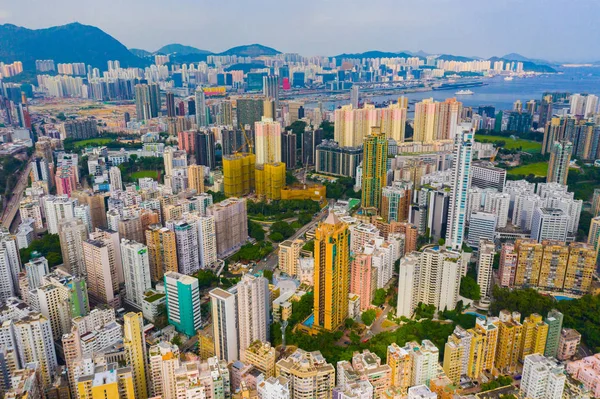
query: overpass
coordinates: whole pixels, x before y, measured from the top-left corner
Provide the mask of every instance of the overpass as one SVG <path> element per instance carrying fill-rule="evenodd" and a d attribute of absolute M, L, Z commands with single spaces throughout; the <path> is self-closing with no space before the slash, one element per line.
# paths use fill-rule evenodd
<path fill-rule="evenodd" d="M 28 162 L 26 167 L 20 176 L 18 181 L 13 190 L 12 196 L 10 200 L 6 206 L 3 214 L 1 219 L 2 227 L 9 229 L 13 223 L 16 217 L 23 194 L 28 184 L 28 178 L 31 171 L 31 164 L 32 163 Z"/>

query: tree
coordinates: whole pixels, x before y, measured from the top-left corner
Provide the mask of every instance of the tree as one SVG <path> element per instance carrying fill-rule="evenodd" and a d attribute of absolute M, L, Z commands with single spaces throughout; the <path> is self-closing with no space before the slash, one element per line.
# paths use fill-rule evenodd
<path fill-rule="evenodd" d="M 264 270 L 263 273 L 263 277 L 266 278 L 271 284 L 273 281 L 273 271 L 269 270 Z"/>
<path fill-rule="evenodd" d="M 201 289 L 210 287 L 219 280 L 217 277 L 212 271 L 208 270 L 199 270 L 196 276 L 198 280 L 200 290 Z"/>
<path fill-rule="evenodd" d="M 345 321 L 345 327 L 348 329 L 352 328 L 354 326 L 355 322 L 352 318 L 347 318 Z"/>
<path fill-rule="evenodd" d="M 171 344 L 175 345 L 179 347 L 182 345 L 182 340 L 179 334 L 176 334 L 171 341 Z"/>
<path fill-rule="evenodd" d="M 361 318 L 362 322 L 367 326 L 371 326 L 375 320 L 377 316 L 376 312 L 374 309 L 370 309 L 362 313 Z"/>
<path fill-rule="evenodd" d="M 274 232 L 269 235 L 269 237 L 272 241 L 276 242 L 280 242 L 284 240 L 286 238 L 279 232 Z"/>
<path fill-rule="evenodd" d="M 329 140 L 333 140 L 334 138 L 334 124 L 331 122 L 327 121 L 323 121 L 320 126 L 321 129 L 323 129 L 323 139 Z"/>
<path fill-rule="evenodd" d="M 481 297 L 481 293 L 480 288 L 476 281 L 472 276 L 466 275 L 461 278 L 460 289 L 460 295 L 467 298 L 474 300 L 479 300 Z"/>
<path fill-rule="evenodd" d="M 35 240 L 31 243 L 29 247 L 20 249 L 20 256 L 23 263 L 29 262 L 32 253 L 37 252 L 46 258 L 50 267 L 53 267 L 59 265 L 63 262 L 59 236 L 56 234 L 46 234 L 41 239 Z"/>
<path fill-rule="evenodd" d="M 375 293 L 374 298 L 372 302 L 373 305 L 378 307 L 384 304 L 387 296 L 387 293 L 385 289 L 381 288 L 380 288 L 375 291 Z"/>
<path fill-rule="evenodd" d="M 299 182 L 299 181 L 294 175 L 292 171 L 288 170 L 287 172 L 286 170 L 286 185 L 288 186 L 293 185 Z"/>
<path fill-rule="evenodd" d="M 213 203 L 217 203 L 227 199 L 227 197 L 224 193 L 220 192 L 216 192 L 209 190 L 207 190 L 207 193 L 211 195 L 213 198 Z"/>
<path fill-rule="evenodd" d="M 265 233 L 261 225 L 260 224 L 249 219 L 248 220 L 248 229 L 250 237 L 251 237 L 258 241 L 263 241 L 265 237 Z"/>
<path fill-rule="evenodd" d="M 309 240 L 311 241 L 308 241 L 304 244 L 302 249 L 310 252 L 314 253 L 314 249 L 315 245 L 314 240 Z"/>
<path fill-rule="evenodd" d="M 275 241 L 280 241 L 284 239 L 286 239 L 292 236 L 295 232 L 294 228 L 288 223 L 284 221 L 279 221 L 274 223 L 273 223 L 270 230 L 272 234 L 271 235 L 278 233 L 280 234 L 282 238 L 278 240 L 271 238 Z"/>

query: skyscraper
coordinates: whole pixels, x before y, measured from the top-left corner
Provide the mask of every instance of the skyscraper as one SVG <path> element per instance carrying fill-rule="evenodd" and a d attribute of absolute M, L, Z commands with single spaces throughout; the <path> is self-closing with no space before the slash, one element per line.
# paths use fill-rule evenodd
<path fill-rule="evenodd" d="M 147 357 L 146 346 L 142 313 L 129 312 L 123 316 L 124 323 L 123 330 L 123 344 L 125 351 L 125 358 L 126 362 L 131 369 L 133 376 L 134 389 L 135 393 L 135 398 L 139 398 L 144 399 L 148 398 L 146 371 L 146 365 Z"/>
<path fill-rule="evenodd" d="M 351 89 L 350 99 L 350 103 L 352 106 L 355 109 L 359 107 L 359 86 L 357 85 L 353 85 Z"/>
<path fill-rule="evenodd" d="M 216 166 L 215 149 L 215 145 L 214 134 L 210 131 L 201 131 L 196 134 L 196 143 L 195 147 L 196 163 L 197 165 L 201 165 L 208 166 L 212 170 L 214 170 Z"/>
<path fill-rule="evenodd" d="M 253 342 L 257 341 L 267 342 L 269 339 L 270 298 L 268 286 L 268 280 L 263 277 L 256 277 L 249 274 L 245 274 L 237 285 L 237 299 L 239 342 L 239 349 L 241 353 L 249 347 Z"/>
<path fill-rule="evenodd" d="M 210 122 L 209 109 L 207 106 L 206 101 L 205 94 L 202 87 L 198 86 L 195 92 L 195 110 L 196 124 L 198 128 L 204 127 L 208 126 Z"/>
<path fill-rule="evenodd" d="M 563 185 L 567 185 L 567 180 L 572 151 L 572 143 L 567 141 L 557 141 L 551 146 L 550 159 L 548 166 L 548 176 L 547 181 L 559 183 Z"/>
<path fill-rule="evenodd" d="M 145 233 L 149 254 L 149 260 L 151 280 L 155 282 L 162 280 L 164 273 L 169 271 L 176 272 L 178 271 L 177 249 L 175 233 L 159 224 L 154 224 L 149 226 Z"/>
<path fill-rule="evenodd" d="M 175 98 L 174 93 L 170 92 L 166 92 L 166 101 L 167 117 L 172 118 L 176 117 Z"/>
<path fill-rule="evenodd" d="M 110 168 L 109 173 L 109 178 L 111 186 L 111 191 L 120 190 L 124 189 L 123 188 L 121 172 L 119 168 L 115 166 L 114 166 Z"/>
<path fill-rule="evenodd" d="M 121 249 L 123 268 L 125 279 L 125 301 L 130 305 L 141 310 L 146 291 L 152 288 L 151 281 L 149 260 L 148 253 L 148 247 L 138 242 L 132 241 L 125 239 L 121 239 Z"/>
<path fill-rule="evenodd" d="M 238 99 L 236 103 L 237 125 L 243 127 L 247 125 L 254 126 L 255 123 L 261 121 L 263 114 L 263 99 L 246 98 L 244 99 Z"/>
<path fill-rule="evenodd" d="M 200 165 L 188 165 L 188 187 L 193 190 L 194 190 L 199 194 L 205 192 L 204 185 L 204 166 Z"/>
<path fill-rule="evenodd" d="M 254 123 L 256 147 L 255 145 L 256 163 L 259 164 L 282 162 L 281 151 L 281 125 L 269 118 L 262 118 L 262 121 Z"/>
<path fill-rule="evenodd" d="M 555 309 L 552 309 L 548 314 L 545 321 L 548 326 L 548 333 L 544 352 L 544 356 L 556 358 L 558 352 L 561 335 L 563 320 L 564 317 L 562 313 Z"/>
<path fill-rule="evenodd" d="M 199 270 L 200 266 L 199 250 L 198 229 L 194 224 L 182 220 L 175 223 L 174 228 L 176 240 L 179 273 L 189 275 Z"/>
<path fill-rule="evenodd" d="M 201 327 L 200 294 L 198 283 L 198 279 L 175 272 L 168 272 L 164 274 L 164 279 L 167 307 L 167 315 L 169 324 L 175 326 L 176 330 L 190 337 L 195 335 Z"/>
<path fill-rule="evenodd" d="M 119 294 L 119 281 L 117 269 L 116 257 L 121 255 L 116 252 L 115 244 L 111 240 L 98 238 L 86 240 L 83 244 L 83 255 L 86 273 L 86 279 L 88 286 L 89 296 L 98 301 L 114 307 L 119 307 L 121 302 Z"/>
<path fill-rule="evenodd" d="M 363 148 L 364 153 L 363 164 L 362 191 L 362 208 L 372 208 L 378 210 L 380 209 L 382 188 L 386 186 L 387 168 L 387 158 L 388 142 L 384 134 L 378 129 L 373 129 L 371 134 L 365 137 Z"/>
<path fill-rule="evenodd" d="M 347 319 L 348 312 L 349 276 L 349 266 L 350 236 L 348 226 L 339 220 L 335 213 L 330 212 L 325 221 L 319 224 L 315 233 L 315 253 L 314 325 L 329 331 L 335 330 Z"/>
<path fill-rule="evenodd" d="M 559 365 L 555 360 L 546 358 L 538 354 L 533 354 L 526 357 L 524 363 L 521 381 L 520 390 L 524 397 L 535 399 L 558 399 L 562 398 L 566 381 L 566 376 L 564 372 L 564 367 Z"/>
<path fill-rule="evenodd" d="M 237 306 L 237 298 L 234 290 L 224 290 L 220 288 L 216 288 L 209 292 L 211 300 L 211 313 L 213 316 L 213 332 L 215 351 L 216 356 L 220 359 L 228 362 L 232 362 L 238 359 L 239 350 L 238 339 Z"/>
<path fill-rule="evenodd" d="M 471 181 L 472 148 L 474 140 L 474 132 L 469 125 L 461 125 L 458 130 L 454 139 L 453 162 L 450 203 L 448 215 L 447 231 L 445 245 L 456 250 L 461 250 L 464 238 L 466 218 L 467 196 Z"/>
<path fill-rule="evenodd" d="M 217 254 L 220 259 L 238 251 L 248 238 L 246 199 L 228 198 L 228 199 L 213 205 L 207 208 L 207 215 L 214 216 L 217 246 Z"/>
<path fill-rule="evenodd" d="M 279 109 L 279 86 L 280 88 L 279 76 L 273 75 L 263 76 L 263 93 L 266 98 L 274 102 L 275 109 Z"/>
<path fill-rule="evenodd" d="M 158 117 L 158 114 L 160 110 L 160 89 L 158 83 L 152 83 L 150 84 L 139 84 L 135 86 L 136 117 L 138 121 L 142 121 Z"/>
<path fill-rule="evenodd" d="M 282 162 L 286 165 L 286 169 L 290 170 L 296 168 L 297 164 L 297 147 L 296 149 L 297 139 L 296 134 L 294 134 L 290 131 L 281 134 L 281 148 Z"/>
<path fill-rule="evenodd" d="M 477 282 L 480 288 L 481 298 L 485 298 L 490 296 L 492 287 L 492 276 L 493 272 L 492 268 L 495 254 L 495 246 L 493 241 L 483 240 L 479 244 L 479 253 L 477 269 Z"/>

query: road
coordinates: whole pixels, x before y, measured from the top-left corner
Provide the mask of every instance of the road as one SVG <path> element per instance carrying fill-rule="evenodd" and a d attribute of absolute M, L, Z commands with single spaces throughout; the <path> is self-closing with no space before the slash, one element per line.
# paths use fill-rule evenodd
<path fill-rule="evenodd" d="M 28 182 L 28 178 L 31 170 L 31 164 L 32 163 L 28 162 L 26 168 L 21 174 L 17 183 L 13 191 L 13 195 L 7 205 L 2 216 L 2 226 L 10 230 L 10 227 L 13 222 L 19 207 L 24 191 L 27 187 Z"/>
<path fill-rule="evenodd" d="M 263 270 L 273 270 L 277 267 L 278 263 L 278 254 L 279 250 L 277 244 L 275 244 L 275 249 L 264 259 L 257 263 L 257 264 L 254 268 L 254 274 Z M 304 235 L 308 231 L 313 228 L 316 224 L 325 219 L 327 215 L 328 208 L 323 208 L 311 222 L 304 226 L 299 229 L 295 234 L 291 236 L 288 240 L 294 240 Z"/>

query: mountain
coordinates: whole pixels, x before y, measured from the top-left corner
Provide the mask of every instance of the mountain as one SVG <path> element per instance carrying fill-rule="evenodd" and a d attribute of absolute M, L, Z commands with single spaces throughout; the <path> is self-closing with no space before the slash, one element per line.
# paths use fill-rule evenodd
<path fill-rule="evenodd" d="M 212 52 L 207 50 L 203 50 L 190 46 L 179 44 L 168 44 L 158 49 L 155 53 L 167 54 L 171 54 L 176 53 L 183 56 L 193 54 L 213 54 Z"/>
<path fill-rule="evenodd" d="M 72 23 L 66 25 L 34 30 L 9 24 L 0 25 L 0 61 L 7 62 L 22 61 L 25 69 L 35 69 L 35 60 L 53 59 L 57 63 L 65 63 L 80 62 L 100 68 L 106 68 L 108 60 L 119 60 L 123 67 L 141 67 L 147 65 L 146 61 L 133 54 L 121 43 L 98 28 L 77 23 Z"/>
<path fill-rule="evenodd" d="M 507 60 L 522 62 L 531 62 L 536 64 L 547 65 L 553 65 L 553 63 L 545 60 L 539 59 L 533 59 L 529 58 L 517 53 L 509 53 L 499 58 L 501 58 Z"/>
<path fill-rule="evenodd" d="M 247 57 L 270 56 L 274 56 L 282 53 L 277 50 L 269 47 L 258 44 L 252 44 L 248 45 L 244 45 L 231 48 L 217 55 L 234 55 Z"/>
<path fill-rule="evenodd" d="M 447 54 L 442 54 L 436 59 L 449 61 L 466 62 L 472 61 L 475 59 L 469 57 L 459 56 Z"/>
<path fill-rule="evenodd" d="M 374 58 L 392 58 L 401 57 L 406 58 L 413 57 L 412 53 L 404 52 L 387 52 L 375 50 L 370 50 L 372 51 L 368 51 L 361 53 L 345 53 L 335 56 L 336 59 L 344 59 L 342 58 L 351 59 Z"/>
<path fill-rule="evenodd" d="M 136 56 L 142 58 L 151 56 L 153 54 L 150 52 L 142 49 L 138 49 L 132 48 L 128 50 Z"/>

